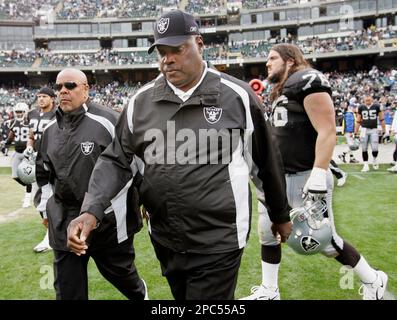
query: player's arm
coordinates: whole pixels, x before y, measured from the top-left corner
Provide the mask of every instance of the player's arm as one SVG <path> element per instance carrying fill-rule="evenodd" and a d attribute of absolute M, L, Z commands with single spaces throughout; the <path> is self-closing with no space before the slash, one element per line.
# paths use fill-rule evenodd
<path fill-rule="evenodd" d="M 34 134 L 32 129 L 30 127 L 29 131 L 28 138 L 27 142 L 26 147 L 23 153 L 26 158 L 29 158 L 34 152 Z"/>
<path fill-rule="evenodd" d="M 35 140 L 34 135 L 33 129 L 31 127 L 29 130 L 27 145 L 27 149 L 29 147 L 33 148 Z"/>
<path fill-rule="evenodd" d="M 362 117 L 360 113 L 357 113 L 356 117 L 355 128 L 354 127 L 355 133 L 354 131 L 355 136 L 358 136 L 360 127 L 362 122 Z"/>
<path fill-rule="evenodd" d="M 52 185 L 53 183 L 52 165 L 49 158 L 47 154 L 49 139 L 48 134 L 44 131 L 42 138 L 42 143 L 40 149 L 37 153 L 36 162 L 36 181 L 41 190 L 40 198 L 36 200 L 38 200 L 38 204 L 36 209 L 43 214 L 43 224 L 47 226 L 48 222 L 47 215 L 47 204 L 48 200 L 52 197 L 53 193 Z"/>
<path fill-rule="evenodd" d="M 386 131 L 386 129 L 385 124 L 383 111 L 380 111 L 378 114 L 380 123 L 382 128 L 382 133 L 383 135 Z"/>
<path fill-rule="evenodd" d="M 327 171 L 332 156 L 335 144 L 336 129 L 335 118 L 335 109 L 331 98 L 329 94 L 325 92 L 318 92 L 306 96 L 304 100 L 304 107 L 311 122 L 318 135 L 317 137 L 315 151 L 315 158 L 314 167 L 321 168 Z"/>
<path fill-rule="evenodd" d="M 15 139 L 15 133 L 12 128 L 11 128 L 8 134 L 6 141 L 5 140 L 5 145 L 7 146 L 11 145 L 11 144 Z"/>
<path fill-rule="evenodd" d="M 345 135 L 346 123 L 345 114 L 343 115 L 342 124 L 342 130 L 341 134 L 344 135 Z"/>

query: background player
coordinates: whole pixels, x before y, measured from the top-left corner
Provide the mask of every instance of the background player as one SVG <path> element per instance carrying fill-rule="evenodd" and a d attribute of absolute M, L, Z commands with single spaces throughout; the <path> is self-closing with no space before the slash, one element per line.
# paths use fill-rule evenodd
<path fill-rule="evenodd" d="M 20 184 L 27 188 L 25 194 L 22 207 L 27 208 L 30 206 L 31 198 L 32 185 L 23 183 L 18 176 L 17 171 L 19 165 L 24 158 L 24 152 L 28 140 L 29 130 L 29 125 L 27 121 L 27 115 L 29 108 L 27 104 L 22 102 L 19 102 L 14 106 L 13 111 L 14 115 L 14 119 L 9 121 L 9 133 L 5 145 L 6 149 L 13 141 L 15 144 L 15 152 L 12 157 L 12 178 Z"/>
<path fill-rule="evenodd" d="M 364 96 L 364 104 L 358 108 L 357 121 L 357 125 L 355 129 L 355 133 L 357 136 L 361 125 L 360 135 L 362 146 L 362 154 L 364 165 L 361 171 L 364 172 L 369 172 L 368 157 L 368 145 L 371 144 L 372 153 L 373 159 L 373 169 L 378 171 L 379 165 L 377 161 L 379 137 L 377 128 L 378 124 L 378 118 L 382 128 L 382 134 L 386 133 L 385 132 L 385 124 L 383 114 L 381 110 L 380 105 L 373 102 L 373 98 L 369 95 Z"/>
<path fill-rule="evenodd" d="M 27 157 L 34 152 L 38 151 L 40 147 L 41 139 L 44 130 L 48 123 L 54 119 L 55 115 L 55 92 L 51 89 L 47 87 L 42 87 L 37 94 L 37 99 L 38 109 L 31 110 L 28 114 L 28 119 L 30 128 L 27 146 L 24 153 Z M 42 218 L 44 226 L 48 228 L 48 220 L 46 215 L 44 205 L 40 206 L 41 200 L 42 195 L 41 188 L 39 188 L 35 182 L 33 190 L 34 198 L 34 203 Z M 47 251 L 51 249 L 48 237 L 48 229 L 47 229 L 45 237 L 39 244 L 35 246 L 33 250 L 38 253 Z"/>

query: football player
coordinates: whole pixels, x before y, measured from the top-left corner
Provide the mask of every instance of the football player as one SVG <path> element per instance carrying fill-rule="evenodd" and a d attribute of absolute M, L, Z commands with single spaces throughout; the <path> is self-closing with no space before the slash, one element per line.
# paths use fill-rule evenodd
<path fill-rule="evenodd" d="M 25 184 L 18 176 L 17 170 L 19 165 L 24 158 L 24 153 L 28 139 L 29 129 L 29 125 L 26 118 L 29 108 L 27 104 L 23 102 L 20 102 L 15 105 L 13 109 L 14 119 L 9 121 L 8 128 L 9 126 L 9 131 L 7 139 L 4 146 L 8 147 L 14 140 L 15 146 L 15 152 L 12 157 L 12 178 L 20 184 L 26 188 L 25 196 L 24 198 L 22 207 L 27 209 L 30 205 L 31 199 L 32 184 Z"/>
<path fill-rule="evenodd" d="M 55 93 L 51 88 L 43 87 L 37 92 L 37 99 L 38 109 L 34 109 L 29 112 L 27 117 L 29 122 L 30 129 L 28 142 L 24 154 L 27 157 L 34 152 L 38 151 L 40 147 L 41 139 L 44 130 L 48 123 L 54 119 L 55 115 Z M 48 220 L 45 214 L 45 208 L 40 206 L 42 193 L 40 187 L 39 189 L 35 183 L 34 185 L 34 203 L 43 220 L 43 225 L 47 228 L 48 224 Z M 39 244 L 35 246 L 33 250 L 38 253 L 51 250 L 48 237 L 48 228 L 45 237 Z"/>
<path fill-rule="evenodd" d="M 356 121 L 357 125 L 355 131 L 356 136 L 358 136 L 359 130 L 361 125 L 360 135 L 362 146 L 362 154 L 364 165 L 361 171 L 364 172 L 369 172 L 368 157 L 368 148 L 369 142 L 371 145 L 373 160 L 373 169 L 378 170 L 379 166 L 377 161 L 379 137 L 377 128 L 378 124 L 378 119 L 381 124 L 382 130 L 382 134 L 383 136 L 386 130 L 385 127 L 384 117 L 379 104 L 373 103 L 373 98 L 369 95 L 364 96 L 364 104 L 359 107 Z"/>
<path fill-rule="evenodd" d="M 384 272 L 374 270 L 352 245 L 347 242 L 336 233 L 332 209 L 333 178 L 329 166 L 335 144 L 336 127 L 335 122 L 335 111 L 331 96 L 332 92 L 327 78 L 320 72 L 311 68 L 298 47 L 290 44 L 277 44 L 269 52 L 267 64 L 268 72 L 268 80 L 274 85 L 270 97 L 273 104 L 273 116 L 272 121 L 275 140 L 279 146 L 284 164 L 289 205 L 293 208 L 302 206 L 302 192 L 306 199 L 319 199 L 327 203 L 327 217 L 331 223 L 332 237 L 321 253 L 328 257 L 334 258 L 343 265 L 351 266 L 363 284 L 363 295 L 365 300 L 383 299 L 387 281 L 387 276 Z M 272 230 L 272 224 L 268 217 L 268 210 L 259 203 L 259 217 L 258 226 L 261 245 L 262 267 L 262 284 L 252 288 L 252 295 L 243 299 L 255 300 L 259 299 L 268 300 L 280 299 L 278 284 L 278 273 L 281 260 L 281 251 L 280 238 Z"/>
<path fill-rule="evenodd" d="M 8 156 L 8 146 L 6 142 L 10 131 L 10 125 L 11 121 L 13 118 L 13 112 L 12 108 L 7 108 L 7 110 L 3 112 L 2 116 L 1 129 L 0 127 L 1 133 L 1 144 L 0 142 L 1 151 L 4 156 Z"/>
<path fill-rule="evenodd" d="M 344 163 L 348 162 L 353 163 L 359 163 L 354 157 L 352 151 L 356 151 L 359 143 L 357 139 L 357 145 L 354 139 L 355 128 L 356 116 L 354 110 L 354 106 L 350 103 L 347 109 L 343 114 L 342 131 L 345 137 L 348 147 L 347 151 L 343 152 L 339 157 Z"/>

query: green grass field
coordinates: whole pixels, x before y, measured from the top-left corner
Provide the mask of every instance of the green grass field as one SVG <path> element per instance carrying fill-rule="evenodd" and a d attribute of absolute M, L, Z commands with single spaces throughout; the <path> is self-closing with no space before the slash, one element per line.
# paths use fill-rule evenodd
<path fill-rule="evenodd" d="M 361 166 L 353 165 L 341 166 L 349 174 L 345 187 L 334 189 L 334 210 L 338 233 L 357 248 L 370 264 L 385 271 L 389 275 L 388 290 L 390 299 L 397 295 L 397 199 L 396 195 L 397 185 L 397 175 L 386 172 L 387 166 L 381 165 L 379 172 L 359 173 Z M 42 238 L 45 232 L 39 216 L 32 207 L 27 209 L 19 209 L 24 190 L 10 178 L 9 169 L 0 168 L 0 299 L 54 299 L 55 293 L 52 287 L 52 252 L 35 254 L 32 249 Z M 334 259 L 329 259 L 319 255 L 306 257 L 295 254 L 288 247 L 283 245 L 283 261 L 280 271 L 280 289 L 282 299 L 339 300 L 361 299 L 358 293 L 360 284 L 357 277 L 351 282 L 350 273 L 345 273 Z M 173 299 L 167 283 L 161 275 L 159 264 L 155 256 L 145 227 L 135 238 L 136 264 L 140 274 L 148 284 L 150 299 Z M 251 286 L 259 284 L 261 279 L 260 258 L 260 248 L 257 235 L 256 213 L 255 211 L 250 240 L 245 250 L 236 291 L 236 299 L 249 294 Z M 122 295 L 99 274 L 92 260 L 89 266 L 90 299 L 125 299 Z M 340 289 L 341 282 L 345 289 Z"/>

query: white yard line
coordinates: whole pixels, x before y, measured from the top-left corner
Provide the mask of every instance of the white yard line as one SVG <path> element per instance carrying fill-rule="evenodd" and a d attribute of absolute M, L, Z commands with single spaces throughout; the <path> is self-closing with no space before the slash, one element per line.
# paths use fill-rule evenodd
<path fill-rule="evenodd" d="M 352 176 L 356 178 L 361 180 L 365 180 L 365 178 L 360 176 L 356 174 L 352 174 Z"/>
<path fill-rule="evenodd" d="M 347 173 L 350 174 L 355 174 L 368 175 L 377 174 L 384 175 L 389 174 L 387 175 L 392 175 L 392 173 L 388 171 L 382 171 L 384 170 L 376 171 L 363 172 L 359 171 L 350 171 L 346 170 Z"/>
<path fill-rule="evenodd" d="M 16 219 L 25 214 L 30 214 L 29 212 L 25 212 L 24 214 L 25 209 L 24 208 L 20 208 L 14 211 L 9 213 L 3 214 L 0 215 L 0 223 L 5 223 L 10 221 Z"/>

